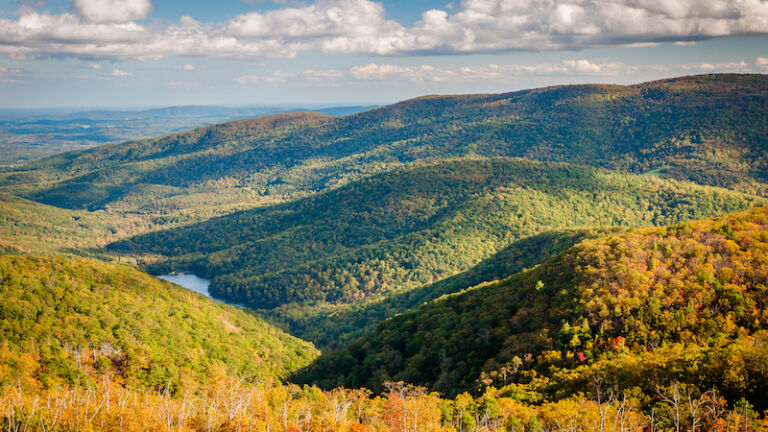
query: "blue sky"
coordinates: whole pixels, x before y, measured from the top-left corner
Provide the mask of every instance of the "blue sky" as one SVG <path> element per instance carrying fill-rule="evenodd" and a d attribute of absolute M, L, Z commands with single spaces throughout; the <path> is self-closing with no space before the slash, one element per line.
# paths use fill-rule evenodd
<path fill-rule="evenodd" d="M 229 0 L 209 1 L 116 0 L 0 0 L 0 107 L 104 107 L 203 104 L 255 105 L 264 104 L 360 104 L 391 102 L 425 94 L 499 92 L 556 84 L 600 82 L 625 84 L 681 75 L 722 72 L 768 73 L 768 0 L 498 0 L 412 1 L 334 0 L 302 1 Z"/>

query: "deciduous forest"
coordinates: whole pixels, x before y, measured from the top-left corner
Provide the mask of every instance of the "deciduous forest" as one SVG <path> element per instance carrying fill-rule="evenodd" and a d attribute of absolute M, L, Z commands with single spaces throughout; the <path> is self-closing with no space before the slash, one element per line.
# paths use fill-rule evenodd
<path fill-rule="evenodd" d="M 558 86 L 500 94 L 424 97 L 338 117 L 310 112 L 286 113 L 213 125 L 169 135 L 67 152 L 0 170 L 0 432 L 160 431 L 540 432 L 571 431 L 732 432 L 768 430 L 768 76 L 731 74 L 683 77 L 634 85 Z M 207 286 L 200 294 L 153 276 L 190 272 Z"/>

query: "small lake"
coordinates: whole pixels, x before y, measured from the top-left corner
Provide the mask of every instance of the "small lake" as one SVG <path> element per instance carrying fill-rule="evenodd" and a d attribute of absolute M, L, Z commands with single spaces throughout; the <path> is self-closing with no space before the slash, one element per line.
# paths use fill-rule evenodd
<path fill-rule="evenodd" d="M 247 308 L 247 306 L 237 303 L 230 302 L 210 296 L 209 290 L 210 280 L 199 277 L 191 273 L 172 273 L 170 274 L 160 275 L 156 277 L 173 283 L 193 291 L 204 295 L 214 301 L 240 307 Z"/>
<path fill-rule="evenodd" d="M 188 289 L 206 296 L 212 298 L 208 290 L 210 284 L 209 280 L 197 277 L 196 275 L 189 273 L 171 273 L 173 274 L 159 275 L 157 277 L 181 286 Z"/>

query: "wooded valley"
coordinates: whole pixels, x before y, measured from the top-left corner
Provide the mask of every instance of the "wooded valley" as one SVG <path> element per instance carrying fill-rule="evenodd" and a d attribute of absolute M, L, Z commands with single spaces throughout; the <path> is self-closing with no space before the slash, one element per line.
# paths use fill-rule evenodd
<path fill-rule="evenodd" d="M 684 77 L 633 85 L 572 85 L 496 94 L 423 97 L 344 116 L 299 112 L 233 121 L 169 135 L 61 153 L 18 166 L 0 168 L 0 431 L 453 431 L 768 431 L 768 76 L 728 74 Z M 206 280 L 211 299 L 153 276 L 186 272 Z"/>

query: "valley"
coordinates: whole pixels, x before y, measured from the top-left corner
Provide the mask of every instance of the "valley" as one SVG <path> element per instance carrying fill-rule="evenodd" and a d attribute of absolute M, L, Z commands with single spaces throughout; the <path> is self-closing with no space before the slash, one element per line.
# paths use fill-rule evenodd
<path fill-rule="evenodd" d="M 764 343 L 768 330 L 768 75 L 714 74 L 681 77 L 632 85 L 563 85 L 498 94 L 426 96 L 376 108 L 334 113 L 295 112 L 277 113 L 55 154 L 0 171 L 0 430 L 211 431 L 602 431 L 759 430 L 768 426 L 768 353 Z"/>

